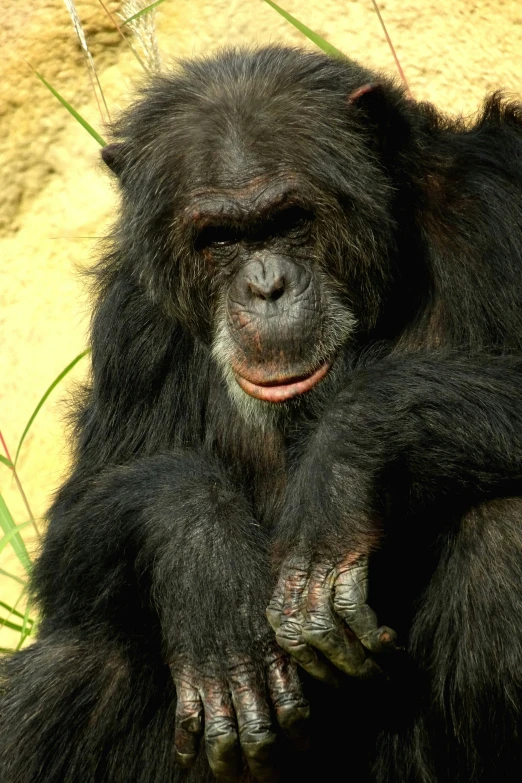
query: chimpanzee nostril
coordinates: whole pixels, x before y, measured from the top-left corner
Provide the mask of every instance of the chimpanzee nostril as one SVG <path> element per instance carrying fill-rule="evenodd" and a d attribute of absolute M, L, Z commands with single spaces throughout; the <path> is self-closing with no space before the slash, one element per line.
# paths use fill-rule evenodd
<path fill-rule="evenodd" d="M 265 278 L 264 280 L 248 280 L 248 287 L 254 296 L 261 299 L 275 301 L 281 297 L 285 290 L 285 281 L 284 276 L 279 276 L 271 279 L 270 281 Z"/>
<path fill-rule="evenodd" d="M 254 257 L 238 269 L 229 289 L 229 295 L 231 302 L 261 314 L 268 310 L 272 314 L 275 310 L 276 303 L 279 307 L 287 305 L 291 307 L 298 302 L 308 286 L 311 278 L 310 272 L 303 266 L 299 265 L 288 259 L 271 254 L 265 253 L 263 257 Z"/>

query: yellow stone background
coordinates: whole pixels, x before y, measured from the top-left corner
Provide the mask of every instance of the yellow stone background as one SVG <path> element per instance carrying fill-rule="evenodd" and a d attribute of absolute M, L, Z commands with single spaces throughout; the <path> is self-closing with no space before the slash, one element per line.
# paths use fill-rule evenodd
<path fill-rule="evenodd" d="M 28 419 L 45 390 L 64 367 L 85 347 L 90 308 L 80 270 L 90 264 L 97 251 L 94 238 L 101 235 L 115 208 L 114 194 L 99 162 L 99 147 L 34 76 L 34 67 L 103 134 L 80 49 L 63 0 L 2 0 L 2 24 L 0 28 L 0 373 L 0 427 L 12 456 Z M 447 111 L 469 114 L 477 108 L 485 93 L 500 87 L 519 96 L 522 67 L 522 3 L 518 0 L 383 0 L 379 5 L 415 98 L 432 101 Z M 166 66 L 177 58 L 204 54 L 225 46 L 283 41 L 302 46 L 308 42 L 262 0 L 168 0 L 157 11 L 158 43 Z M 41 518 L 68 465 L 68 437 L 64 422 L 67 396 L 89 369 L 85 359 L 50 398 L 38 416 L 24 444 L 19 461 L 19 474 L 34 514 Z M 349 55 L 369 66 L 395 73 L 394 63 L 370 0 L 280 0 L 283 7 Z M 141 69 L 97 0 L 77 0 L 77 6 L 112 114 L 131 101 L 135 83 L 142 77 Z M 0 464 L 0 489 L 18 523 L 28 517 L 9 471 Z M 0 601 L 14 602 L 21 590 L 18 584 L 0 574 Z M 19 566 L 9 545 L 0 555 L 0 568 L 13 570 Z M 0 627 L 0 649 L 17 641 L 13 633 Z M 119 0 L 105 1 L 113 14 L 120 8 Z M 37 541 L 28 533 L 30 551 L 37 551 Z"/>

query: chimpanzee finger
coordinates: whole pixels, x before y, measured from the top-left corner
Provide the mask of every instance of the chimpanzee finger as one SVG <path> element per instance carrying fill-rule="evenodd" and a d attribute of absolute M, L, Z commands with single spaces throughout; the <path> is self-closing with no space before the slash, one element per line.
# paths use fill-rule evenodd
<path fill-rule="evenodd" d="M 309 730 L 308 721 L 310 714 L 310 708 L 302 692 L 302 687 L 295 664 L 286 654 L 280 651 L 275 651 L 267 662 L 267 686 L 276 715 L 279 724 L 288 738 L 292 740 L 297 749 L 305 749 L 309 741 Z"/>
<path fill-rule="evenodd" d="M 306 643 L 302 633 L 302 628 L 307 597 L 308 572 L 297 563 L 291 563 L 285 570 L 285 576 L 283 606 L 280 623 L 276 632 L 276 640 L 280 647 L 293 657 L 296 662 L 312 676 L 329 684 L 336 686 L 340 684 L 340 677 L 327 662 L 321 659 L 313 647 Z"/>
<path fill-rule="evenodd" d="M 273 730 L 270 709 L 265 696 L 263 687 L 258 678 L 254 667 L 247 663 L 239 663 L 229 670 L 229 680 L 232 699 L 236 714 L 241 748 L 254 778 L 261 783 L 271 783 L 278 779 L 276 760 L 276 735 Z"/>
<path fill-rule="evenodd" d="M 280 626 L 282 619 L 282 614 L 284 602 L 284 594 L 286 577 L 284 572 L 282 572 L 279 577 L 278 581 L 270 602 L 266 610 L 266 616 L 268 621 L 274 632 L 277 632 Z"/>
<path fill-rule="evenodd" d="M 304 640 L 310 645 L 317 649 L 339 669 L 348 675 L 365 678 L 381 672 L 375 661 L 367 657 L 363 647 L 353 634 L 348 633 L 333 612 L 331 602 L 335 572 L 331 567 L 323 566 L 316 569 L 310 579 L 308 590 L 307 610 L 302 632 Z"/>
<path fill-rule="evenodd" d="M 234 709 L 227 685 L 219 679 L 206 678 L 202 680 L 201 693 L 203 699 L 205 719 L 205 742 L 208 761 L 212 771 L 216 778 L 223 783 L 234 783 L 241 777 L 242 765 Z"/>
<path fill-rule="evenodd" d="M 396 633 L 390 628 L 386 626 L 379 626 L 376 615 L 367 603 L 368 591 L 368 561 L 366 557 L 358 558 L 355 562 L 351 556 L 339 567 L 335 581 L 333 604 L 334 611 L 340 616 L 365 647 L 375 653 L 385 652 L 396 649 Z"/>
<path fill-rule="evenodd" d="M 191 767 L 197 756 L 200 738 L 203 728 L 203 709 L 200 694 L 191 680 L 190 675 L 184 672 L 175 681 L 177 696 L 174 742 L 176 763 L 183 768 Z"/>

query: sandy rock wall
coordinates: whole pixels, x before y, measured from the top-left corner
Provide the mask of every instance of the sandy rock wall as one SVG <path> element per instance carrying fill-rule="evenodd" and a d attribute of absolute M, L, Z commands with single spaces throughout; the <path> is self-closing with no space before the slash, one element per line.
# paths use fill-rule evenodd
<path fill-rule="evenodd" d="M 85 347 L 89 307 L 79 269 L 89 265 L 96 252 L 96 237 L 101 236 L 114 208 L 114 196 L 99 163 L 99 147 L 42 86 L 27 63 L 39 71 L 94 125 L 103 132 L 79 46 L 62 0 L 40 0 L 29 8 L 15 0 L 3 0 L 0 33 L 0 160 L 0 298 L 1 340 L 0 428 L 13 452 L 26 422 L 43 392 L 69 361 Z M 475 109 L 485 93 L 500 86 L 519 95 L 522 70 L 522 6 L 518 0 L 414 0 L 384 0 L 379 4 L 415 98 L 432 100 L 448 111 L 469 113 Z M 176 58 L 202 54 L 224 46 L 284 41 L 307 46 L 305 39 L 261 0 L 168 0 L 159 8 L 157 19 L 159 44 L 166 64 Z M 288 10 L 343 51 L 369 65 L 395 74 L 394 63 L 370 0 L 308 0 L 280 0 Z M 87 371 L 85 359 L 64 385 L 55 392 L 37 418 L 20 454 L 19 472 L 35 515 L 42 515 L 68 463 L 68 441 L 63 422 L 66 393 Z M 97 0 L 78 0 L 77 4 L 110 108 L 114 113 L 132 98 L 133 85 L 143 73 Z M 27 516 L 8 471 L 0 465 L 0 490 L 20 522 Z M 8 597 L 13 584 L 0 576 L 0 599 Z M 7 550 L 0 556 L 0 567 L 15 567 Z M 120 6 L 116 0 L 106 3 L 114 14 Z M 0 628 L 0 647 L 5 643 Z"/>
<path fill-rule="evenodd" d="M 84 66 L 84 60 L 62 0 L 40 0 L 28 13 L 28 6 L 15 0 L 3 0 L 0 33 L 0 125 L 0 158 L 2 174 L 2 188 L 0 194 L 0 232 L 7 233 L 18 229 L 22 224 L 19 218 L 25 214 L 31 202 L 57 172 L 53 149 L 66 122 L 65 114 L 56 111 L 56 99 L 35 79 L 34 68 L 74 105 L 85 102 L 89 96 L 89 78 Z M 96 0 L 79 0 L 77 4 L 92 53 L 102 69 L 115 60 L 121 39 L 108 17 L 101 10 Z M 112 2 L 107 4 L 114 12 L 119 4 Z"/>

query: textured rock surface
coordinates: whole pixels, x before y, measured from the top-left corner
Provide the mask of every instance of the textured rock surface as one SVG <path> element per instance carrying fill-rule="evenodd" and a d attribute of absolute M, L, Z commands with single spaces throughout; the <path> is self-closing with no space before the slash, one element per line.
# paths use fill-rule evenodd
<path fill-rule="evenodd" d="M 3 0 L 0 34 L 0 162 L 3 177 L 0 192 L 0 294 L 1 344 L 0 427 L 12 452 L 35 405 L 54 378 L 84 346 L 89 306 L 78 268 L 88 265 L 95 249 L 95 237 L 101 235 L 113 208 L 113 194 L 98 162 L 99 147 L 42 86 L 24 60 L 41 72 L 92 124 L 102 130 L 79 47 L 62 0 L 41 0 L 29 10 L 17 0 Z M 386 0 L 380 6 L 415 98 L 432 100 L 448 111 L 472 113 L 486 92 L 501 86 L 516 94 L 522 71 L 522 7 L 519 0 L 412 0 L 408 3 Z M 158 13 L 159 44 L 165 61 L 212 51 L 222 46 L 283 41 L 306 45 L 306 40 L 261 0 L 218 0 L 206 3 L 195 0 L 167 0 Z M 336 1 L 279 0 L 284 7 L 339 48 L 368 65 L 395 73 L 394 63 L 370 0 Z M 20 456 L 19 473 L 35 513 L 41 516 L 68 463 L 68 443 L 63 424 L 65 394 L 87 369 L 85 364 L 55 392 L 37 418 Z M 78 0 L 77 4 L 112 112 L 130 101 L 133 83 L 142 71 L 96 0 Z M 18 522 L 27 517 L 7 470 L 0 466 L 0 487 Z M 0 575 L 0 600 L 15 600 L 14 583 Z M 17 566 L 8 546 L 0 558 L 2 569 Z M 0 628 L 0 648 L 13 640 Z M 115 1 L 108 4 L 113 11 L 119 6 Z"/>

